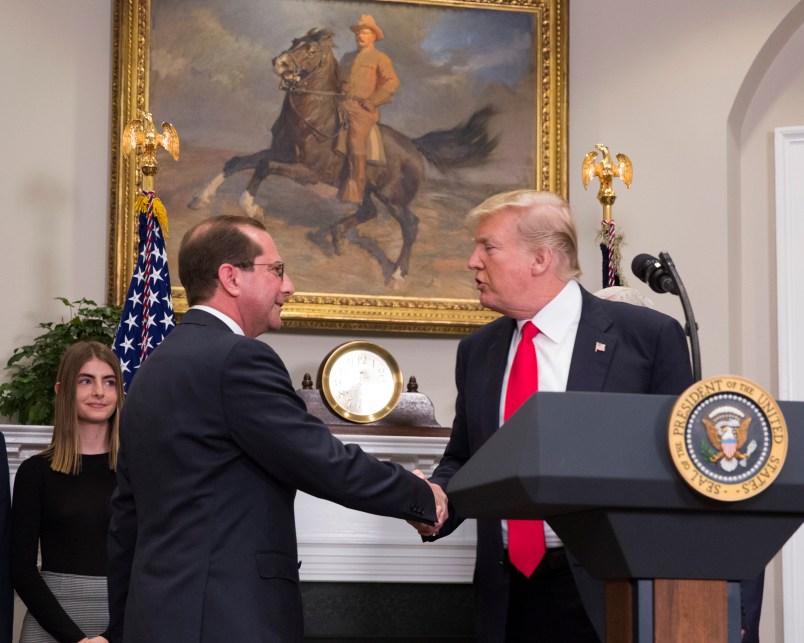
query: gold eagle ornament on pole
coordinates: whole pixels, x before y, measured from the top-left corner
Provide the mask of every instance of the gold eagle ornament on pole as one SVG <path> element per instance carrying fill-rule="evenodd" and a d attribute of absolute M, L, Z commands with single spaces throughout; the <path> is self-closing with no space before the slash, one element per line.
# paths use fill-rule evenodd
<path fill-rule="evenodd" d="M 158 162 L 156 158 L 156 149 L 161 146 L 168 152 L 176 162 L 179 158 L 179 137 L 176 129 L 170 122 L 163 122 L 161 133 L 157 131 L 152 115 L 147 112 L 141 112 L 140 118 L 129 121 L 125 126 L 122 137 L 122 150 L 126 156 L 132 151 L 136 151 L 138 164 L 142 171 L 144 177 L 154 177 L 158 170 Z"/>
<path fill-rule="evenodd" d="M 630 190 L 633 174 L 633 166 L 629 157 L 621 153 L 616 154 L 617 164 L 613 163 L 607 146 L 602 144 L 596 144 L 595 148 L 603 154 L 600 162 L 595 162 L 598 152 L 593 150 L 586 154 L 583 162 L 582 173 L 583 184 L 585 189 L 593 178 L 598 177 L 600 181 L 600 186 L 597 197 L 604 207 L 604 221 L 611 221 L 611 207 L 616 199 L 616 195 L 612 186 L 613 178 L 620 178 Z"/>
<path fill-rule="evenodd" d="M 597 177 L 601 183 L 597 196 L 603 207 L 603 218 L 596 239 L 600 245 L 603 256 L 603 287 L 627 285 L 621 273 L 621 246 L 623 242 L 623 235 L 616 232 L 616 226 L 612 216 L 612 207 L 617 196 L 612 186 L 613 178 L 620 178 L 630 190 L 633 174 L 633 164 L 627 155 L 620 153 L 616 155 L 617 162 L 613 163 L 608 147 L 602 144 L 595 144 L 596 149 L 586 154 L 582 166 L 582 179 L 585 190 L 591 180 Z M 602 153 L 601 161 L 597 161 L 598 151 Z"/>

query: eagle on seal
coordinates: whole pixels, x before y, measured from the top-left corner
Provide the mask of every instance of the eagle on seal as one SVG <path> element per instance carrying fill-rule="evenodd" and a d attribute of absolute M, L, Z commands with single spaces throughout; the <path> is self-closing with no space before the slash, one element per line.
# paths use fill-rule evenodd
<path fill-rule="evenodd" d="M 741 450 L 747 441 L 749 425 L 752 417 L 747 416 L 736 427 L 727 422 L 716 424 L 708 418 L 702 418 L 710 442 L 718 452 L 709 458 L 711 462 L 717 462 L 723 458 L 730 461 L 734 458 L 741 460 L 747 458 L 748 454 L 742 453 Z"/>

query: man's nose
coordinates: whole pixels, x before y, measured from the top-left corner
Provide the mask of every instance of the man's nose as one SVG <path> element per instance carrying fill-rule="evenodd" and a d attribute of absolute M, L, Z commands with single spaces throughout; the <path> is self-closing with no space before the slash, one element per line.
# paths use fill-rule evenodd
<path fill-rule="evenodd" d="M 286 271 L 283 276 L 282 290 L 286 297 L 293 295 L 295 291 L 295 287 L 290 277 Z"/>

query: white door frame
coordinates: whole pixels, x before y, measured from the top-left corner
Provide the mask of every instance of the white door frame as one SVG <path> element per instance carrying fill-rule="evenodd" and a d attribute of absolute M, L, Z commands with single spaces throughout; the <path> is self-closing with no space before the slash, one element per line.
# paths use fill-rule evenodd
<path fill-rule="evenodd" d="M 777 268 L 779 396 L 781 400 L 804 400 L 804 335 L 801 331 L 804 326 L 804 292 L 801 287 L 801 258 L 804 245 L 804 126 L 779 128 L 775 130 L 776 224 Z M 782 571 L 784 614 L 784 641 L 804 641 L 804 577 L 804 527 L 788 541 L 782 551 Z"/>

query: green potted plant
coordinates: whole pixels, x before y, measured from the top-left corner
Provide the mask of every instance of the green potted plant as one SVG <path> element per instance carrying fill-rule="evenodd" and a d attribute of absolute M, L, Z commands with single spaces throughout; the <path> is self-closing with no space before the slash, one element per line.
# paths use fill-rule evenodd
<path fill-rule="evenodd" d="M 121 316 L 121 308 L 111 305 L 98 305 L 93 300 L 83 299 L 71 302 L 65 298 L 56 298 L 69 308 L 70 318 L 57 323 L 51 322 L 40 323 L 38 327 L 46 330 L 28 345 L 16 348 L 6 366 L 12 373 L 8 382 L 0 384 L 0 414 L 21 424 L 36 425 L 51 425 L 53 420 L 53 389 L 60 360 L 67 347 L 74 342 L 82 340 L 94 340 L 112 346 Z"/>

